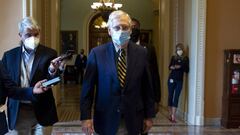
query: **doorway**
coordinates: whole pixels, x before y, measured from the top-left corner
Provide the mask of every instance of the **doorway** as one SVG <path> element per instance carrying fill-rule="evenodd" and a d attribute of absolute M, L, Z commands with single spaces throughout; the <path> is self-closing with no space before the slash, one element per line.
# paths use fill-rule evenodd
<path fill-rule="evenodd" d="M 89 27 L 89 42 L 88 49 L 90 53 L 91 49 L 97 46 L 101 45 L 110 41 L 111 41 L 111 39 L 109 35 L 108 34 L 107 23 L 107 19 L 105 19 L 105 18 L 101 13 L 97 13 L 97 14 L 93 16 L 94 17 L 90 20 Z"/>

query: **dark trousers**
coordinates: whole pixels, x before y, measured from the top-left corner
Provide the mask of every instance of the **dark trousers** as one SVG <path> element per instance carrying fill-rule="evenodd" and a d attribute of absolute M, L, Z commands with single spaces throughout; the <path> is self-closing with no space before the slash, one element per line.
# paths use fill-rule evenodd
<path fill-rule="evenodd" d="M 76 70 L 76 76 L 75 77 L 76 83 L 78 83 L 82 84 L 83 80 L 84 69 L 78 68 Z"/>
<path fill-rule="evenodd" d="M 0 135 L 3 135 L 8 132 L 8 128 L 7 125 L 5 112 L 0 112 Z"/>
<path fill-rule="evenodd" d="M 20 103 L 19 110 L 19 112 L 16 126 L 16 130 L 17 130 L 19 135 L 29 135 L 29 134 L 33 135 L 35 131 L 35 127 L 38 123 L 36 119 L 34 111 L 33 106 L 32 104 L 28 104 Z"/>
<path fill-rule="evenodd" d="M 168 93 L 169 91 L 168 98 L 168 106 L 175 107 L 177 108 L 178 106 L 178 102 L 180 94 L 182 89 L 183 81 L 175 80 L 171 79 L 173 80 L 169 79 L 168 82 Z"/>

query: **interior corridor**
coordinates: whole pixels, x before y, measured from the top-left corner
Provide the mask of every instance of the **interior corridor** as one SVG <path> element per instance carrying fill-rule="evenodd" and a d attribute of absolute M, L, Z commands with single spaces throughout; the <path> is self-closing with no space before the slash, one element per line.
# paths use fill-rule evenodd
<path fill-rule="evenodd" d="M 62 102 L 58 107 L 59 122 L 57 123 L 52 127 L 48 127 L 42 134 L 45 135 L 51 135 L 49 134 L 56 135 L 84 135 L 81 130 L 81 124 L 79 120 L 80 112 L 79 113 L 80 89 L 80 85 L 75 85 L 74 83 L 70 83 L 72 84 L 61 85 L 61 100 Z M 183 121 L 179 119 L 177 119 L 177 123 L 174 124 L 170 122 L 167 118 L 167 113 L 165 109 L 161 108 L 159 113 L 158 113 L 156 118 L 154 120 L 154 125 L 149 134 L 152 135 L 237 135 L 240 133 L 240 129 L 225 129 L 221 127 L 195 126 L 189 126 Z M 41 134 L 39 131 L 39 135 Z"/>

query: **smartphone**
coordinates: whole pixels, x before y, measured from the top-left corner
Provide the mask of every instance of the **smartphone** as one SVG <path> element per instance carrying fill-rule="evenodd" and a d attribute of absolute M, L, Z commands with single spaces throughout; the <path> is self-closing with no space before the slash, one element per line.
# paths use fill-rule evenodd
<path fill-rule="evenodd" d="M 47 87 L 55 85 L 61 81 L 61 78 L 59 77 L 55 77 L 57 78 L 54 78 L 43 83 L 42 84 L 43 87 Z"/>

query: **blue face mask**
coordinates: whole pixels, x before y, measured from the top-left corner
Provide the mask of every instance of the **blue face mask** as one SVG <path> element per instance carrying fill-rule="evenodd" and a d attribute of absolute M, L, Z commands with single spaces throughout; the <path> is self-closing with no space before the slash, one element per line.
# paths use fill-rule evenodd
<path fill-rule="evenodd" d="M 113 33 L 112 35 L 112 39 L 114 43 L 120 46 L 123 45 L 129 41 L 130 37 L 130 32 L 128 31 L 124 31 L 120 30 L 118 31 Z"/>

